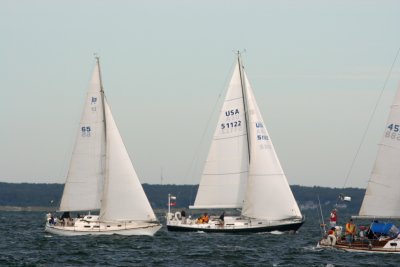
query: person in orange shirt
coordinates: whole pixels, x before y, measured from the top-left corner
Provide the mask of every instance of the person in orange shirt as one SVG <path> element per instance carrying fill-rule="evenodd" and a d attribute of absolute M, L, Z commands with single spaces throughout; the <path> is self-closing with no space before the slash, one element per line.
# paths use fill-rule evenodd
<path fill-rule="evenodd" d="M 203 213 L 205 214 L 199 218 L 197 222 L 198 223 L 202 224 L 203 223 L 207 223 L 209 222 L 209 218 L 207 213 Z"/>
<path fill-rule="evenodd" d="M 203 217 L 203 223 L 208 223 L 209 221 L 209 217 L 207 213 L 205 213 Z"/>
<path fill-rule="evenodd" d="M 346 225 L 345 228 L 345 233 L 347 242 L 350 244 L 354 241 L 354 237 L 356 234 L 356 225 L 354 224 L 352 219 L 350 219 Z"/>

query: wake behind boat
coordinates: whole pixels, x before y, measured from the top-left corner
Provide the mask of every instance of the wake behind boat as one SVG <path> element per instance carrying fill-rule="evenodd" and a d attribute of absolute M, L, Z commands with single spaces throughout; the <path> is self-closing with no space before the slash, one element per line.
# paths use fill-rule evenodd
<path fill-rule="evenodd" d="M 167 228 L 171 231 L 237 232 L 297 231 L 305 221 L 294 198 L 264 123 L 242 63 L 240 53 L 237 53 L 237 62 L 225 98 L 205 165 L 194 205 L 191 209 L 213 210 L 240 209 L 240 216 L 227 216 L 223 214 L 209 217 L 207 213 L 200 219 L 185 218 L 187 214 L 178 212 L 174 214 L 169 211 L 167 215 Z"/>
<path fill-rule="evenodd" d="M 112 234 L 129 235 L 154 235 L 162 226 L 157 220 L 135 171 L 123 142 L 104 94 L 101 77 L 99 58 L 96 58 L 96 64 L 88 91 L 72 157 L 60 205 L 58 212 L 64 212 L 61 218 L 57 218 L 52 214 L 48 214 L 45 230 L 50 233 L 62 235 L 108 235 Z M 99 215 L 76 216 L 72 218 L 69 213 L 73 212 L 99 211 Z"/>
<path fill-rule="evenodd" d="M 349 251 L 379 253 L 400 253 L 400 230 L 393 224 L 393 220 L 400 220 L 400 166 L 399 162 L 400 158 L 400 87 L 399 87 L 393 102 L 385 129 L 383 138 L 378 151 L 377 156 L 358 216 L 351 216 L 355 220 L 370 220 L 366 229 L 353 229 L 347 225 L 342 227 L 343 233 L 339 235 L 337 234 L 329 235 L 318 242 L 320 247 L 332 247 Z"/>

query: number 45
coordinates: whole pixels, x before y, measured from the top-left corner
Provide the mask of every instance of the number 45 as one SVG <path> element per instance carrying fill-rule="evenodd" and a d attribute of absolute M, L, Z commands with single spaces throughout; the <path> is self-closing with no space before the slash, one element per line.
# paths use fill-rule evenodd
<path fill-rule="evenodd" d="M 391 124 L 386 128 L 390 128 L 388 129 L 395 131 L 393 132 L 398 132 L 400 130 L 399 126 L 400 128 L 400 125 L 395 124 Z"/>

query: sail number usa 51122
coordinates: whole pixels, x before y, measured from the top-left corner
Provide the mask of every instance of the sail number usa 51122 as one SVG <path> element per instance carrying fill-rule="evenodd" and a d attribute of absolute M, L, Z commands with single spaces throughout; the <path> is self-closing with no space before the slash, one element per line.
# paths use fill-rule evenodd
<path fill-rule="evenodd" d="M 226 122 L 220 124 L 220 129 L 224 130 L 229 129 L 233 129 L 242 126 L 242 122 L 240 119 L 240 113 L 238 108 L 235 108 L 227 110 L 226 109 L 225 114 Z"/>
<path fill-rule="evenodd" d="M 230 128 L 232 128 L 241 126 L 241 122 L 240 120 L 238 121 L 223 123 L 221 123 L 221 129 Z"/>

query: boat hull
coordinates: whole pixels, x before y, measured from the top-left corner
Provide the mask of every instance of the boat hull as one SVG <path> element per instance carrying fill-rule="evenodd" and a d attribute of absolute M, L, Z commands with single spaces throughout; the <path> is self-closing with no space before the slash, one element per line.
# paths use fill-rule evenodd
<path fill-rule="evenodd" d="M 386 238 L 388 239 L 374 240 L 367 240 L 369 239 L 357 240 L 350 244 L 344 240 L 339 241 L 334 245 L 330 245 L 326 243 L 325 239 L 319 241 L 317 247 L 322 248 L 333 248 L 350 252 L 354 252 L 377 253 L 400 253 L 400 239 L 394 238 Z"/>
<path fill-rule="evenodd" d="M 162 226 L 159 224 L 145 226 L 134 228 L 129 228 L 117 230 L 91 230 L 79 229 L 72 227 L 61 227 L 53 226 L 46 224 L 45 229 L 46 232 L 58 235 L 67 236 L 93 235 L 132 235 L 138 235 L 153 236 Z"/>
<path fill-rule="evenodd" d="M 45 231 L 53 234 L 65 236 L 92 235 L 141 235 L 152 236 L 163 226 L 157 222 L 129 221 L 125 222 L 104 222 L 98 221 L 98 216 L 85 216 L 83 219 L 79 218 L 75 219 L 67 220 L 67 223 L 63 223 L 51 224 L 48 221 L 45 226 Z"/>
<path fill-rule="evenodd" d="M 274 231 L 287 232 L 289 231 L 294 232 L 298 230 L 303 224 L 305 220 L 303 219 L 296 220 L 276 221 L 267 221 L 257 220 L 241 219 L 237 218 L 230 221 L 229 220 L 222 224 L 218 222 L 212 221 L 210 223 L 202 224 L 198 224 L 194 222 L 184 223 L 180 221 L 167 221 L 167 227 L 168 231 L 183 232 L 195 232 L 218 233 L 249 233 L 270 232 Z"/>

